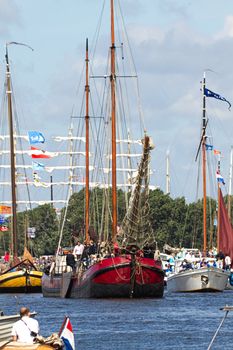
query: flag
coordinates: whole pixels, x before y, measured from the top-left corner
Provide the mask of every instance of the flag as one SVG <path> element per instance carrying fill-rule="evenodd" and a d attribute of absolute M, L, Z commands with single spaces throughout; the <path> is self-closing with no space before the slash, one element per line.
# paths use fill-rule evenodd
<path fill-rule="evenodd" d="M 225 183 L 224 179 L 218 171 L 216 173 L 216 178 L 219 183 L 221 183 L 219 182 L 223 183 L 224 186 L 225 184 Z"/>
<path fill-rule="evenodd" d="M 34 186 L 39 187 L 48 187 L 51 185 L 41 182 L 40 179 L 41 179 L 36 172 L 33 172 L 33 174 Z"/>
<path fill-rule="evenodd" d="M 206 150 L 213 150 L 213 145 L 205 144 Z"/>
<path fill-rule="evenodd" d="M 52 167 L 47 167 L 43 164 L 38 162 L 34 162 L 33 160 L 32 165 L 32 167 L 34 171 L 44 171 L 49 172 L 49 173 L 53 171 L 55 169 Z"/>
<path fill-rule="evenodd" d="M 0 226 L 0 230 L 1 232 L 5 232 L 8 231 L 8 227 L 6 226 Z"/>
<path fill-rule="evenodd" d="M 57 156 L 57 153 L 53 152 L 48 152 L 31 146 L 31 154 L 32 158 L 51 158 Z"/>
<path fill-rule="evenodd" d="M 215 149 L 213 150 L 214 154 L 215 155 L 220 155 L 221 153 L 221 151 Z"/>
<path fill-rule="evenodd" d="M 222 96 L 221 96 L 218 94 L 206 88 L 204 88 L 204 95 L 207 97 L 212 97 L 218 99 L 227 103 L 228 103 L 229 107 L 228 108 L 230 111 L 231 105 L 231 103 Z"/>
<path fill-rule="evenodd" d="M 0 216 L 0 225 L 2 225 L 6 223 L 8 223 L 8 221 L 5 216 L 1 215 Z"/>
<path fill-rule="evenodd" d="M 74 337 L 72 326 L 69 318 L 67 317 L 64 324 L 63 328 L 61 332 L 60 337 L 63 341 L 65 346 L 65 350 L 75 350 L 75 346 Z"/>
<path fill-rule="evenodd" d="M 41 163 L 37 162 L 32 162 L 32 164 L 33 170 L 38 171 L 44 171 L 45 169 L 45 165 Z"/>
<path fill-rule="evenodd" d="M 29 131 L 28 134 L 29 143 L 32 144 L 40 143 L 44 143 L 45 141 L 45 139 L 43 135 L 42 134 L 42 133 L 35 131 Z"/>
<path fill-rule="evenodd" d="M 0 214 L 11 214 L 11 207 L 10 206 L 6 206 L 0 205 Z"/>

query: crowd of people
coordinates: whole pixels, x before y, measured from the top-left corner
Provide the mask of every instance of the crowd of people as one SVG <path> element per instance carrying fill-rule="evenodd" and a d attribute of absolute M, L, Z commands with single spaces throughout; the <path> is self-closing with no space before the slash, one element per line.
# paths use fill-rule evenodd
<path fill-rule="evenodd" d="M 174 273 L 191 269 L 198 269 L 206 267 L 211 267 L 223 269 L 230 271 L 232 267 L 232 263 L 231 259 L 229 255 L 224 255 L 220 250 L 219 254 L 215 248 L 203 254 L 200 250 L 195 249 L 191 250 L 192 249 L 182 249 L 176 254 L 172 253 L 167 260 L 164 266 L 164 269 L 167 275 Z"/>

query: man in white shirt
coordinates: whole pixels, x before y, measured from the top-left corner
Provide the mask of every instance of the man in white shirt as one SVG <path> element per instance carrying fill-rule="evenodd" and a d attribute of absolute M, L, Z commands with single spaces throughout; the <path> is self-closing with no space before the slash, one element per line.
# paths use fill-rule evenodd
<path fill-rule="evenodd" d="M 226 270 L 230 270 L 231 268 L 231 259 L 229 255 L 228 254 L 225 258 L 225 268 Z"/>
<path fill-rule="evenodd" d="M 73 251 L 73 255 L 77 256 L 77 259 L 80 259 L 82 255 L 84 249 L 84 245 L 80 243 L 82 242 L 78 241 L 76 246 L 75 246 Z"/>
<path fill-rule="evenodd" d="M 16 341 L 29 344 L 33 344 L 34 340 L 34 339 L 39 332 L 39 326 L 38 321 L 32 318 L 30 318 L 30 312 L 29 308 L 23 307 L 21 307 L 20 312 L 21 319 L 16 322 L 13 326 L 11 336 L 12 334 L 13 341 Z"/>

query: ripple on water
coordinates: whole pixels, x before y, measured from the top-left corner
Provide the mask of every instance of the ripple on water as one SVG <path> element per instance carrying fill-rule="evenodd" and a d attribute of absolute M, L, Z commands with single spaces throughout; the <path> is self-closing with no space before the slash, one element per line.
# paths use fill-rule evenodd
<path fill-rule="evenodd" d="M 224 314 L 219 309 L 225 305 L 233 305 L 233 291 L 224 291 L 224 293 L 189 294 L 181 293 L 165 293 L 164 299 L 153 299 L 133 300 L 123 299 L 95 300 L 43 298 L 41 294 L 16 295 L 0 294 L 0 307 L 6 314 L 15 313 L 23 305 L 29 306 L 31 310 L 37 310 L 37 317 L 43 335 L 48 335 L 53 332 L 58 332 L 65 315 L 70 316 L 75 336 L 77 350 L 107 350 L 111 349 L 118 350 L 128 349 L 133 350 L 148 350 L 165 349 L 182 350 L 186 349 L 199 350 L 206 350 Z M 232 330 L 233 314 L 229 314 L 211 350 L 229 350 L 233 348 Z"/>

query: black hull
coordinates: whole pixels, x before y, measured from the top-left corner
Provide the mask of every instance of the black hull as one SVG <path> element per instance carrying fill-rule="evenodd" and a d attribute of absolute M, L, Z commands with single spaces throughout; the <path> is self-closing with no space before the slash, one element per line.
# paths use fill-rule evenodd
<path fill-rule="evenodd" d="M 101 284 L 89 283 L 85 284 L 82 288 L 76 286 L 74 281 L 74 285 L 70 292 L 69 297 L 72 298 L 163 298 L 164 288 L 163 284 L 157 285 L 135 285 L 133 294 L 131 292 L 131 287 L 129 284 L 119 285 L 105 284 L 104 286 Z"/>
<path fill-rule="evenodd" d="M 5 293 L 36 293 L 40 293 L 42 292 L 42 288 L 40 287 L 33 287 L 27 286 L 29 287 L 18 287 L 0 288 L 0 294 Z"/>

